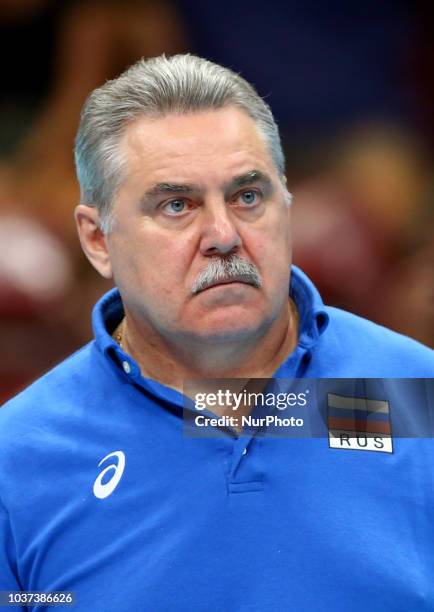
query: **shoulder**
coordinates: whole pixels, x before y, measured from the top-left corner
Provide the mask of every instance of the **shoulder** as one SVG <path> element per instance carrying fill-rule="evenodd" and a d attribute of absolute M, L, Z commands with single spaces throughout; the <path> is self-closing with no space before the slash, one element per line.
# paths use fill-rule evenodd
<path fill-rule="evenodd" d="M 320 345 L 334 356 L 346 360 L 349 364 L 362 366 L 368 372 L 361 376 L 386 377 L 429 377 L 434 376 L 434 351 L 418 342 L 375 323 L 348 312 L 332 307 L 327 307 L 327 312 L 329 316 L 329 326 L 320 341 Z"/>
<path fill-rule="evenodd" d="M 34 382 L 20 393 L 0 407 L 0 443 L 4 435 L 11 435 L 14 430 L 21 431 L 38 426 L 39 422 L 46 421 L 50 416 L 58 415 L 74 405 L 76 396 L 89 384 L 92 364 L 95 360 L 93 354 L 95 350 L 94 343 L 92 342 L 77 351 Z"/>
<path fill-rule="evenodd" d="M 58 478 L 62 469 L 69 469 L 69 463 L 77 460 L 77 449 L 87 450 L 87 443 L 94 433 L 101 429 L 101 420 L 107 401 L 106 389 L 109 376 L 104 369 L 104 358 L 95 344 L 91 342 L 48 372 L 0 408 L 0 493 L 8 507 L 14 504 L 15 491 L 42 487 L 46 487 L 47 477 L 43 474 L 51 473 L 53 478 Z"/>

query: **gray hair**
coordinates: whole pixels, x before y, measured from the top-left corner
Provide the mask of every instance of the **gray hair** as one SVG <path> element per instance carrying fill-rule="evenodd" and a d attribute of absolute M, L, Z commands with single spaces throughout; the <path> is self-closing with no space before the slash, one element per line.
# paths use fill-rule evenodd
<path fill-rule="evenodd" d="M 252 118 L 263 137 L 277 171 L 283 178 L 285 161 L 278 129 L 270 108 L 249 83 L 239 75 L 229 69 L 190 54 L 180 54 L 171 57 L 161 56 L 146 60 L 141 59 L 117 78 L 108 82 L 90 94 L 83 107 L 75 147 L 75 163 L 81 191 L 81 202 L 98 208 L 101 219 L 101 227 L 106 232 L 110 230 L 112 201 L 124 177 L 126 161 L 119 149 L 119 143 L 129 123 L 141 116 L 156 118 L 172 113 L 185 113 L 234 106 L 239 108 Z"/>

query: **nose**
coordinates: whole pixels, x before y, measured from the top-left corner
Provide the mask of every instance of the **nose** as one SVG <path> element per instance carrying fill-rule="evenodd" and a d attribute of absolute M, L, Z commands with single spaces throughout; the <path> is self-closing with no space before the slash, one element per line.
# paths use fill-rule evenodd
<path fill-rule="evenodd" d="M 241 245 L 242 241 L 235 222 L 230 213 L 225 202 L 204 206 L 201 233 L 200 250 L 202 254 L 208 256 L 223 255 L 227 255 L 237 251 Z"/>

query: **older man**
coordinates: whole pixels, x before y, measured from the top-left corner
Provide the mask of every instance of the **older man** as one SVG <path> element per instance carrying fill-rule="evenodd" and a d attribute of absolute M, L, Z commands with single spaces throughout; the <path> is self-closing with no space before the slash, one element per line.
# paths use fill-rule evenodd
<path fill-rule="evenodd" d="M 294 440 L 259 437 L 254 426 L 247 431 L 222 426 L 222 435 L 199 440 L 182 436 L 183 388 L 185 379 L 427 377 L 433 374 L 433 355 L 429 349 L 352 315 L 324 306 L 315 288 L 302 272 L 290 266 L 290 196 L 286 187 L 280 138 L 270 110 L 249 84 L 229 70 L 191 55 L 140 61 L 120 77 L 92 93 L 83 110 L 76 146 L 77 171 L 82 194 L 76 217 L 82 247 L 95 269 L 117 285 L 94 309 L 94 340 L 10 402 L 0 413 L 0 590 L 43 592 L 46 600 L 18 599 L 30 609 L 42 609 L 52 591 L 75 592 L 75 610 L 117 611 L 366 610 L 423 610 L 434 606 L 432 575 L 433 448 L 427 440 L 395 440 L 393 450 L 372 446 L 362 453 L 350 444 L 332 445 L 328 438 Z M 389 411 L 382 403 L 378 412 L 384 430 Z"/>

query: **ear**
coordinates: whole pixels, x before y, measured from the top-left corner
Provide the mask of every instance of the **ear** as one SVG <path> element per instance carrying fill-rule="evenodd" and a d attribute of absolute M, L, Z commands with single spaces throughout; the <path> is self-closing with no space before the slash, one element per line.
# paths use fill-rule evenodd
<path fill-rule="evenodd" d="M 282 184 L 284 192 L 285 203 L 286 203 L 288 207 L 290 207 L 292 203 L 293 197 L 292 193 L 288 191 L 288 183 L 286 175 L 282 175 L 281 180 L 282 178 Z"/>
<path fill-rule="evenodd" d="M 100 216 L 96 207 L 80 204 L 75 209 L 74 215 L 82 248 L 88 259 L 98 272 L 106 279 L 111 279 L 113 275 L 105 236 L 100 226 Z"/>
<path fill-rule="evenodd" d="M 287 187 L 287 181 L 286 176 L 283 176 L 283 180 L 284 198 L 286 206 L 285 214 L 287 222 L 288 242 L 288 261 L 291 266 L 292 260 L 292 245 L 291 216 L 291 212 L 293 197 L 289 191 Z"/>

